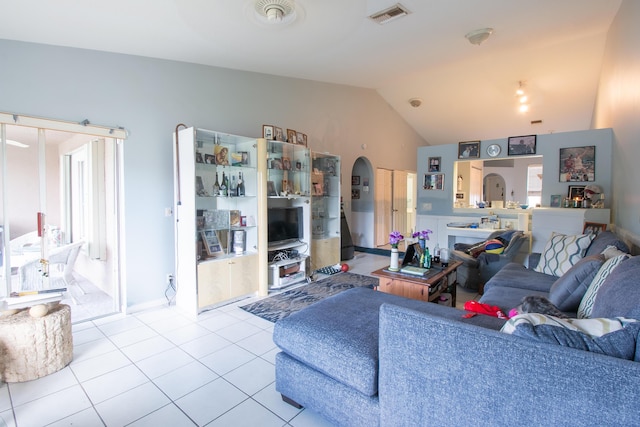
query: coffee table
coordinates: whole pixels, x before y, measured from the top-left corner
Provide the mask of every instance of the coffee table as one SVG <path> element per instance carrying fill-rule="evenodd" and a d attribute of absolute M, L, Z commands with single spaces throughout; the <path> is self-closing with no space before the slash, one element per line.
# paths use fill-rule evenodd
<path fill-rule="evenodd" d="M 378 291 L 384 292 L 413 299 L 432 302 L 436 302 L 442 293 L 447 292 L 451 293 L 452 302 L 451 300 L 452 307 L 455 307 L 456 301 L 456 270 L 463 263 L 460 261 L 454 261 L 443 267 L 439 264 L 435 264 L 425 276 L 416 276 L 399 272 L 391 272 L 386 268 L 378 269 L 370 274 L 379 278 L 379 284 Z"/>

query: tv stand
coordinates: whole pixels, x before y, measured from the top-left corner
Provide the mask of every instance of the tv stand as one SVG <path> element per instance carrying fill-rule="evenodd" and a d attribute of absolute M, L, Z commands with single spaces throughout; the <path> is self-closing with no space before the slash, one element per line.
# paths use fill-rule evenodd
<path fill-rule="evenodd" d="M 309 267 L 308 264 L 309 256 L 302 254 L 297 255 L 297 256 L 285 259 L 275 260 L 269 263 L 269 290 L 279 290 L 293 285 L 299 283 L 307 281 L 308 274 L 307 273 Z"/>

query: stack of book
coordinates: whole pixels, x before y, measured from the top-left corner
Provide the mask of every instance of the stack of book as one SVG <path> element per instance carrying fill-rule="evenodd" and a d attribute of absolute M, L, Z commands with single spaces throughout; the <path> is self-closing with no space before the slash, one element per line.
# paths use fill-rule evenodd
<path fill-rule="evenodd" d="M 56 289 L 52 289 L 32 291 L 12 292 L 9 297 L 4 298 L 2 304 L 4 309 L 17 309 L 30 307 L 36 305 L 59 301 L 63 298 L 64 294 L 67 290 L 67 288 L 60 288 Z"/>

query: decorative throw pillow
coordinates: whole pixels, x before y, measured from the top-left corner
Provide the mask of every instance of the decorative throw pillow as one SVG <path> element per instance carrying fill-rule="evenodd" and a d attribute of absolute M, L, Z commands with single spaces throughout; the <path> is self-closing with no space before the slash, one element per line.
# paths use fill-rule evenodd
<path fill-rule="evenodd" d="M 504 324 L 501 331 L 508 334 L 512 334 L 518 325 L 525 323 L 532 325 L 550 325 L 584 333 L 592 337 L 598 337 L 608 333 L 616 331 L 638 320 L 621 317 L 611 318 L 573 319 L 562 319 L 552 316 L 536 313 L 527 313 L 514 316 Z"/>
<path fill-rule="evenodd" d="M 492 239 L 487 241 L 484 246 L 485 250 L 487 253 L 498 254 L 502 254 L 504 251 L 505 246 L 504 245 L 500 240 L 496 239 Z"/>
<path fill-rule="evenodd" d="M 559 277 L 566 273 L 569 269 L 583 257 L 592 240 L 595 236 L 592 234 L 574 235 L 570 236 L 554 233 L 543 249 L 540 260 L 534 271 Z"/>
<path fill-rule="evenodd" d="M 534 325 L 527 323 L 520 323 L 512 334 L 538 342 L 561 345 L 567 347 L 598 353 L 610 356 L 630 360 L 638 360 L 636 349 L 637 342 L 640 329 L 640 323 L 636 322 L 629 324 L 625 327 L 616 331 L 594 338 L 581 332 L 550 325 Z"/>
<path fill-rule="evenodd" d="M 636 317 L 640 306 L 640 256 L 633 256 L 620 263 L 609 275 L 599 289 L 592 310 L 591 317 L 613 317 L 617 316 Z"/>
<path fill-rule="evenodd" d="M 597 293 L 601 286 L 609 275 L 620 263 L 630 255 L 622 253 L 623 254 L 608 259 L 602 266 L 590 284 L 581 301 L 578 308 L 577 315 L 578 318 L 590 318 Z M 613 247 L 616 251 L 618 250 L 614 247 Z"/>
<path fill-rule="evenodd" d="M 595 255 L 582 258 L 563 275 L 556 280 L 551 287 L 549 293 L 549 300 L 562 311 L 571 312 L 577 311 L 579 305 L 589 286 L 603 264 L 605 258 L 601 255 Z"/>

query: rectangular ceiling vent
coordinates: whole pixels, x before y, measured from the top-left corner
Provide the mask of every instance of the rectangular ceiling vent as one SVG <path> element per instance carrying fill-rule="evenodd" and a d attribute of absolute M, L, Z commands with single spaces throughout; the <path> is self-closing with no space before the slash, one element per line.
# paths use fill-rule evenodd
<path fill-rule="evenodd" d="M 411 12 L 399 3 L 391 7 L 381 11 L 373 14 L 369 16 L 370 19 L 381 25 L 385 24 L 401 17 L 406 16 L 411 13 Z"/>

